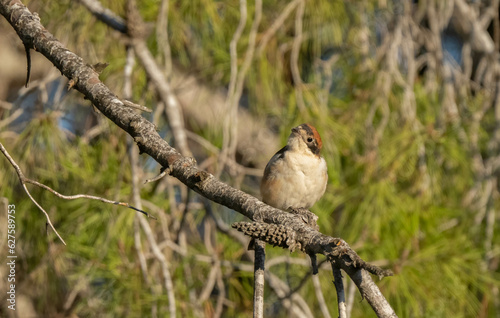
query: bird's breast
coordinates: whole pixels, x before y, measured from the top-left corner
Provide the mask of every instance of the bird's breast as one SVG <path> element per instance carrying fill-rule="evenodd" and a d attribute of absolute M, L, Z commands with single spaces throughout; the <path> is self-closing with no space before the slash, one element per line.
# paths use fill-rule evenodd
<path fill-rule="evenodd" d="M 261 185 L 261 191 L 264 202 L 281 209 L 286 210 L 290 208 L 308 208 L 321 198 L 325 191 L 327 182 L 327 168 L 325 160 L 321 157 L 313 155 L 289 152 L 282 158 L 267 167 L 265 172 L 266 176 Z"/>

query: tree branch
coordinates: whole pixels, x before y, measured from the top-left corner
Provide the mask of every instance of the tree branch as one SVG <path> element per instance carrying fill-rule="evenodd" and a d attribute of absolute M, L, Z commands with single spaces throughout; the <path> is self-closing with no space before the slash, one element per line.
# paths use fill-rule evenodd
<path fill-rule="evenodd" d="M 26 186 L 26 181 L 27 179 L 20 168 L 7 151 L 1 143 L 0 144 L 0 150 L 8 160 L 10 163 L 14 168 L 15 169 L 22 186 L 28 196 L 35 205 L 43 212 L 46 217 L 47 223 L 52 229 L 56 234 L 63 244 L 66 245 L 65 241 L 63 239 L 57 231 L 53 225 L 48 214 L 39 204 L 32 196 Z"/>

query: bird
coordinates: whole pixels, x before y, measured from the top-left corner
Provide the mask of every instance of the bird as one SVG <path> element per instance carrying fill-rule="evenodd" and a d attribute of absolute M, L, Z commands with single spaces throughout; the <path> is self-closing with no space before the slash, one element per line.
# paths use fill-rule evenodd
<path fill-rule="evenodd" d="M 263 202 L 269 205 L 282 210 L 296 213 L 297 210 L 308 209 L 314 205 L 323 195 L 326 189 L 328 176 L 327 173 L 327 165 L 325 160 L 320 153 L 323 144 L 320 136 L 315 127 L 310 124 L 305 123 L 291 129 L 291 133 L 285 146 L 274 155 L 266 165 L 260 186 L 260 190 Z"/>

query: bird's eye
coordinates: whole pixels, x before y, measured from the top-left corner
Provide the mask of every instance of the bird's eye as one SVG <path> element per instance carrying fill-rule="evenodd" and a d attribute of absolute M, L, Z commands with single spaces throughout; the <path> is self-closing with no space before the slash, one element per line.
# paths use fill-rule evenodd
<path fill-rule="evenodd" d="M 309 143 L 313 141 L 313 138 L 309 137 L 307 138 L 307 142 L 309 142 Z"/>

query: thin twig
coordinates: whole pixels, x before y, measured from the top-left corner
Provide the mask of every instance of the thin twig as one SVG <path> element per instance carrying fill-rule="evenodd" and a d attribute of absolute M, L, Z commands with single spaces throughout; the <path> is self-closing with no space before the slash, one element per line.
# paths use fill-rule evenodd
<path fill-rule="evenodd" d="M 265 277 L 268 284 L 274 291 L 279 298 L 284 307 L 294 316 L 299 317 L 314 317 L 308 304 L 298 293 L 290 293 L 290 288 L 288 285 L 275 275 L 268 271 L 265 272 Z M 285 296 L 290 295 L 290 298 Z"/>
<path fill-rule="evenodd" d="M 24 183 L 29 183 L 35 185 L 44 189 L 63 199 L 70 200 L 78 199 L 83 198 L 100 201 L 106 203 L 113 204 L 126 207 L 130 209 L 134 210 L 143 214 L 149 218 L 154 219 L 158 219 L 156 217 L 140 209 L 133 206 L 126 202 L 114 201 L 106 199 L 101 197 L 90 195 L 83 194 L 69 195 L 63 195 L 49 187 L 34 180 L 28 179 L 23 176 Z"/>
<path fill-rule="evenodd" d="M 248 44 L 243 63 L 238 73 L 233 95 L 230 96 L 232 105 L 231 108 L 233 121 L 231 122 L 232 126 L 231 137 L 229 147 L 229 157 L 234 160 L 238 138 L 237 134 L 238 130 L 238 113 L 237 115 L 239 101 L 242 95 L 244 82 L 253 60 L 256 43 L 257 32 L 259 27 L 262 15 L 262 0 L 255 0 L 254 17 L 248 38 Z"/>
<path fill-rule="evenodd" d="M 164 280 L 163 284 L 167 292 L 167 296 L 169 301 L 169 307 L 170 317 L 176 317 L 176 309 L 174 289 L 172 278 L 169 269 L 169 264 L 165 256 L 159 248 L 155 238 L 152 230 L 148 222 L 142 217 L 139 217 L 140 223 L 152 250 L 154 256 L 160 263 Z"/>
<path fill-rule="evenodd" d="M 26 44 L 25 46 L 25 50 L 27 62 L 27 73 L 25 87 L 28 88 L 31 75 L 31 58 L 30 49 Z"/>
<path fill-rule="evenodd" d="M 200 294 L 198 301 L 200 305 L 207 300 L 210 296 L 214 288 L 216 283 L 220 287 L 222 276 L 221 262 L 217 252 L 212 244 L 213 239 L 215 235 L 212 219 L 207 211 L 203 222 L 204 226 L 204 241 L 207 252 L 211 255 L 212 261 L 212 267 L 208 276 L 205 286 Z M 221 315 L 223 307 L 220 307 L 224 304 L 218 296 L 216 315 Z M 223 289 L 226 287 L 222 287 Z"/>
<path fill-rule="evenodd" d="M 223 311 L 224 307 L 224 302 L 226 298 L 226 291 L 221 268 L 217 276 L 217 282 L 218 294 L 215 312 L 214 314 L 214 318 L 218 318 L 222 316 Z"/>
<path fill-rule="evenodd" d="M 236 124 L 235 123 L 237 112 L 233 111 L 233 108 L 237 108 L 239 99 L 235 99 L 235 92 L 238 75 L 238 61 L 237 44 L 240 39 L 247 21 L 247 4 L 246 0 L 239 0 L 240 13 L 240 17 L 238 25 L 229 45 L 230 55 L 230 67 L 231 65 L 230 79 L 228 89 L 228 94 L 226 98 L 224 107 L 227 115 L 224 120 L 223 125 L 223 142 L 221 154 L 219 158 L 219 166 L 215 176 L 219 176 L 224 168 L 227 157 L 231 158 L 230 151 L 231 138 L 236 138 L 236 136 L 232 136 L 233 128 Z"/>
<path fill-rule="evenodd" d="M 325 318 L 331 318 L 331 316 L 328 310 L 321 287 L 320 278 L 319 280 L 319 275 L 313 275 L 311 276 L 314 287 L 314 288 L 319 305 L 320 309 L 322 313 Z M 340 318 L 344 318 L 346 317 L 342 317 Z"/>
<path fill-rule="evenodd" d="M 348 293 L 347 297 L 346 312 L 347 318 L 351 317 L 352 310 L 353 308 L 355 295 L 356 287 L 355 283 L 353 281 L 349 281 Z"/>
<path fill-rule="evenodd" d="M 308 272 L 304 274 L 304 276 L 300 279 L 298 284 L 293 288 L 291 288 L 289 292 L 284 298 L 290 298 L 292 295 L 297 293 L 307 282 L 311 276 L 316 276 L 318 275 L 313 275 L 313 272 L 312 267 Z M 296 262 L 290 261 L 290 257 L 286 264 L 296 264 L 303 265 L 309 267 L 310 267 L 310 264 L 302 264 L 297 261 L 300 261 L 300 259 L 296 259 L 295 258 Z M 268 268 L 269 268 L 273 265 L 277 265 L 273 261 L 277 258 L 272 258 L 268 263 Z M 326 264 L 327 260 L 328 259 L 324 259 L 318 264 L 318 268 L 322 268 L 321 267 L 322 264 Z M 282 259 L 286 259 L 285 257 Z M 294 259 L 293 257 L 292 260 Z"/>
<path fill-rule="evenodd" d="M 170 0 L 162 0 L 158 12 L 157 24 L 156 29 L 156 38 L 158 45 L 160 54 L 163 54 L 165 69 L 165 73 L 168 80 L 172 71 L 172 66 L 171 51 L 168 30 L 168 24 L 169 4 Z"/>
<path fill-rule="evenodd" d="M 30 180 L 25 177 L 22 171 L 18 165 L 13 159 L 4 147 L 2 143 L 0 143 L 0 150 L 8 160 L 12 166 L 13 166 L 16 171 L 23 188 L 29 197 L 36 206 L 45 214 L 47 222 L 52 229 L 56 234 L 63 244 L 66 245 L 65 241 L 63 239 L 57 231 L 53 225 L 48 214 L 38 203 L 32 196 L 27 188 L 25 183 L 31 183 Z"/>
<path fill-rule="evenodd" d="M 226 164 L 229 165 L 239 173 L 242 173 L 246 175 L 262 177 L 263 173 L 262 169 L 254 168 L 247 167 L 239 163 L 234 159 L 227 158 Z M 194 141 L 216 155 L 219 155 L 220 152 L 218 148 L 206 139 L 199 135 L 193 132 L 186 130 L 186 134 L 188 138 Z M 200 163 L 200 167 L 202 166 Z"/>
<path fill-rule="evenodd" d="M 135 231 L 134 240 L 144 278 L 146 283 L 150 288 L 153 295 L 158 295 L 153 285 L 151 286 L 145 257 L 142 251 L 142 247 L 139 229 L 139 225 L 142 227 L 152 248 L 153 254 L 160 263 L 164 279 L 164 286 L 167 292 L 167 296 L 169 301 L 169 309 L 170 317 L 176 317 L 176 308 L 174 288 L 169 270 L 169 266 L 156 241 L 152 233 L 149 223 L 144 220 L 141 216 L 137 215 L 134 221 L 134 227 Z M 141 208 L 142 204 L 140 195 L 139 180 L 139 161 L 137 148 L 133 147 L 133 142 L 129 138 L 128 143 L 128 153 L 131 167 L 132 181 L 132 194 L 134 204 Z M 133 48 L 127 45 L 127 62 L 124 71 L 124 77 L 125 77 L 123 94 L 125 98 L 132 98 L 132 83 L 131 78 L 135 61 Z M 151 308 L 151 316 L 156 318 L 158 309 L 157 301 L 153 301 Z"/>
<path fill-rule="evenodd" d="M 306 109 L 304 101 L 302 92 L 303 84 L 300 73 L 298 64 L 300 49 L 302 42 L 302 31 L 303 19 L 305 7 L 305 0 L 301 0 L 298 6 L 295 19 L 295 36 L 293 42 L 291 54 L 290 66 L 295 88 L 296 97 L 296 101 L 299 108 L 302 113 Z"/>
<path fill-rule="evenodd" d="M 225 107 L 227 114 L 224 120 L 223 127 L 223 144 L 221 154 L 219 160 L 219 166 L 216 175 L 220 175 L 225 166 L 228 159 L 234 161 L 238 140 L 238 109 L 239 101 L 241 97 L 246 76 L 253 60 L 254 55 L 257 32 L 260 24 L 262 12 L 262 0 L 255 0 L 255 7 L 254 18 L 248 38 L 248 44 L 242 66 L 238 70 L 238 63 L 237 45 L 240 39 L 247 20 L 247 4 L 246 0 L 240 0 L 240 20 L 237 28 L 230 43 L 231 70 L 230 81 L 228 90 L 228 94 L 225 101 Z"/>
<path fill-rule="evenodd" d="M 128 107 L 139 110 L 143 112 L 151 113 L 152 111 L 152 110 L 146 107 L 132 102 L 128 100 L 122 100 L 123 104 L 127 107 Z"/>
<path fill-rule="evenodd" d="M 142 217 L 140 215 L 136 215 L 134 221 L 134 240 L 135 246 L 139 259 L 140 266 L 147 286 L 149 286 L 152 294 L 158 297 L 158 293 L 152 284 L 148 274 L 148 269 L 145 256 L 143 252 L 140 234 L 140 226 L 144 228 L 146 225 L 142 224 L 148 222 L 141 222 Z M 138 174 L 139 167 L 137 149 L 133 146 L 133 142 L 129 139 L 127 142 L 129 159 L 131 167 L 132 181 L 132 195 L 134 204 L 142 208 L 142 204 L 139 189 Z M 168 289 L 172 287 L 172 285 L 169 281 L 169 274 L 167 264 L 163 264 L 161 259 L 156 258 L 161 262 L 161 268 L 163 269 L 165 286 L 169 300 L 169 307 L 171 310 L 171 301 L 175 303 L 175 298 L 171 298 L 174 292 Z M 157 317 L 157 301 L 154 301 L 151 306 L 151 317 Z M 175 304 L 174 305 L 173 317 L 175 317 Z M 172 316 L 172 311 L 169 312 Z M 155 245 L 156 241 L 154 241 Z"/>
<path fill-rule="evenodd" d="M 260 55 L 262 54 L 268 43 L 271 38 L 283 25 L 288 16 L 292 13 L 295 8 L 302 0 L 295 0 L 289 3 L 288 3 L 281 13 L 278 17 L 268 29 L 266 32 L 264 32 L 260 38 L 260 42 L 257 50 L 257 54 Z"/>
<path fill-rule="evenodd" d="M 183 230 L 184 226 L 186 223 L 189 210 L 188 208 L 191 195 L 191 191 L 188 189 L 185 197 L 184 204 L 184 208 L 177 214 L 181 216 L 181 217 L 180 221 L 174 223 L 172 227 L 173 227 L 174 234 L 175 236 L 175 240 L 174 240 L 177 244 L 181 245 L 181 237 L 184 235 Z M 175 203 L 175 198 L 174 201 Z M 176 220 L 178 219 L 177 217 Z"/>
<path fill-rule="evenodd" d="M 163 171 L 158 175 L 150 179 L 146 179 L 144 183 L 145 184 L 159 180 L 166 176 L 169 173 L 167 172 L 169 171 L 165 170 Z"/>
<path fill-rule="evenodd" d="M 68 200 L 71 200 L 83 198 L 94 200 L 126 207 L 141 213 L 152 219 L 156 219 L 156 217 L 144 211 L 133 206 L 126 202 L 114 201 L 106 199 L 101 197 L 90 195 L 83 194 L 69 195 L 64 195 L 43 184 L 31 179 L 25 177 L 19 167 L 15 162 L 10 156 L 1 143 L 0 144 L 0 149 L 8 159 L 11 164 L 13 165 L 17 172 L 21 182 L 23 185 L 27 183 L 35 185 L 48 191 L 60 198 Z M 52 227 L 52 225 L 49 219 L 49 223 Z"/>

